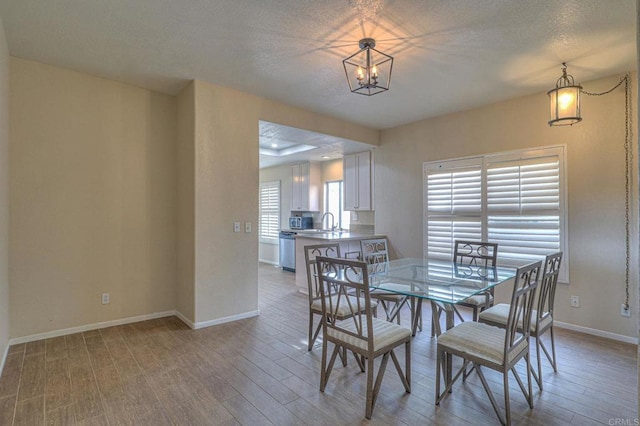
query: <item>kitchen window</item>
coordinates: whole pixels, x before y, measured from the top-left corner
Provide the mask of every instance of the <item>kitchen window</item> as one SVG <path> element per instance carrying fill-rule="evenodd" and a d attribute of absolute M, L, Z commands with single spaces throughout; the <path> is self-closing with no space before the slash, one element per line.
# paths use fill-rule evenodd
<path fill-rule="evenodd" d="M 280 225 L 280 181 L 261 182 L 259 189 L 259 218 L 258 231 L 260 239 L 274 240 L 270 242 L 277 242 Z"/>
<path fill-rule="evenodd" d="M 344 211 L 344 206 L 343 202 L 344 198 L 343 189 L 343 180 L 338 181 L 332 181 L 326 182 L 324 187 L 325 199 L 325 212 L 329 212 L 332 213 L 335 219 L 333 224 L 339 229 L 349 229 L 350 223 L 350 211 Z M 324 229 L 329 229 L 331 226 L 331 219 L 327 214 L 322 225 Z"/>
<path fill-rule="evenodd" d="M 568 258 L 566 229 L 565 168 L 565 148 L 561 146 L 541 149 L 521 151 L 436 162 L 424 163 L 425 225 L 424 229 L 425 253 L 429 257 L 451 259 L 455 240 L 478 240 L 498 243 L 498 263 L 515 265 L 542 259 L 545 255 L 562 250 L 564 255 L 559 279 L 568 283 Z"/>

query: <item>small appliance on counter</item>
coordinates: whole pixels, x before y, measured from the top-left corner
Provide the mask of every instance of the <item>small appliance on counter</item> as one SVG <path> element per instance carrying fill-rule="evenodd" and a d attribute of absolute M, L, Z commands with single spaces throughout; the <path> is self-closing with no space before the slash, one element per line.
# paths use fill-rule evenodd
<path fill-rule="evenodd" d="M 293 230 L 308 229 L 313 229 L 313 217 L 293 216 L 289 218 L 289 228 Z"/>

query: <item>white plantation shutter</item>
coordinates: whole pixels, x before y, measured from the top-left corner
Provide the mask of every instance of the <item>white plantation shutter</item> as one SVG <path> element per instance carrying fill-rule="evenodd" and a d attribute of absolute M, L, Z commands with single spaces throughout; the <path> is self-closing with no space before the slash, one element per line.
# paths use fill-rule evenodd
<path fill-rule="evenodd" d="M 477 240 L 481 239 L 482 190 L 481 183 L 482 163 L 481 159 L 463 160 L 429 164 L 425 171 L 427 185 L 426 186 L 426 227 L 427 231 L 426 246 L 427 256 L 435 258 L 452 259 L 454 242 L 457 239 L 466 239 Z"/>
<path fill-rule="evenodd" d="M 261 183 L 259 191 L 260 196 L 259 205 L 259 237 L 267 239 L 277 239 L 280 227 L 280 181 L 273 181 Z"/>
<path fill-rule="evenodd" d="M 487 165 L 487 193 L 488 237 L 490 241 L 499 244 L 499 254 L 501 258 L 537 260 L 548 253 L 560 251 L 560 188 L 559 159 L 555 156 L 495 163 Z"/>
<path fill-rule="evenodd" d="M 520 264 L 541 259 L 552 252 L 563 251 L 564 255 L 560 275 L 560 281 L 568 282 L 568 257 L 565 232 L 566 214 L 564 195 L 564 146 L 536 150 L 497 154 L 484 157 L 425 164 L 425 252 L 428 257 L 451 258 L 453 243 L 457 238 L 498 243 L 498 263 L 503 264 Z"/>

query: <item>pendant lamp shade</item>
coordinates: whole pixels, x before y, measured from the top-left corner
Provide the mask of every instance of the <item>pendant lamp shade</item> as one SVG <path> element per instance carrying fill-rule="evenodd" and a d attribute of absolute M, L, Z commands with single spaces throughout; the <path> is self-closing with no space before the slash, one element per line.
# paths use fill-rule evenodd
<path fill-rule="evenodd" d="M 573 76 L 567 75 L 565 62 L 563 63 L 562 76 L 557 80 L 555 88 L 548 92 L 550 103 L 550 119 L 548 123 L 551 126 L 559 126 L 572 125 L 582 120 L 580 113 L 580 94 L 582 87 L 574 83 Z"/>

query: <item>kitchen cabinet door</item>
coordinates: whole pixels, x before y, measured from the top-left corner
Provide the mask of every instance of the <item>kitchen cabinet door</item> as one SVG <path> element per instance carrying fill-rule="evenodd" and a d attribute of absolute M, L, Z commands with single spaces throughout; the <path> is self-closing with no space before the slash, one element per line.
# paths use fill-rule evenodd
<path fill-rule="evenodd" d="M 372 191 L 373 163 L 370 151 L 355 154 L 345 155 L 343 159 L 344 200 L 345 210 L 356 211 L 368 211 L 373 210 L 372 195 Z"/>
<path fill-rule="evenodd" d="M 320 181 L 320 166 L 314 163 L 306 162 L 293 165 L 292 170 L 291 210 L 292 211 L 319 211 Z"/>

